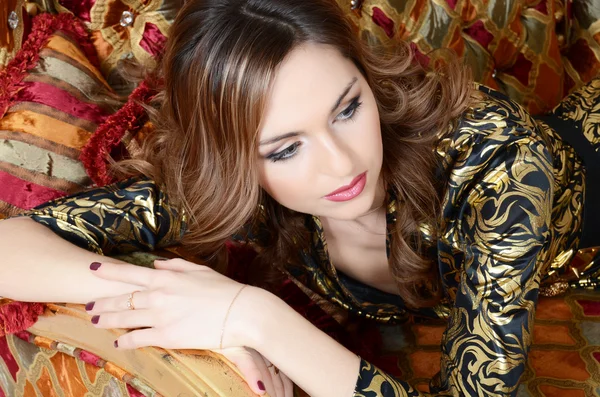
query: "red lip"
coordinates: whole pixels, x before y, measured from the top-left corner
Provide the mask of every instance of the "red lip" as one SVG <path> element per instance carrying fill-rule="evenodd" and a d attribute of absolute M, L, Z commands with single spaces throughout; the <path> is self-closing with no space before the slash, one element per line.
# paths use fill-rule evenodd
<path fill-rule="evenodd" d="M 363 178 L 366 173 L 367 172 L 363 172 L 363 173 L 354 178 L 350 184 L 348 185 L 343 186 L 325 196 L 326 197 L 332 196 L 339 193 L 343 192 L 352 188 Z"/>

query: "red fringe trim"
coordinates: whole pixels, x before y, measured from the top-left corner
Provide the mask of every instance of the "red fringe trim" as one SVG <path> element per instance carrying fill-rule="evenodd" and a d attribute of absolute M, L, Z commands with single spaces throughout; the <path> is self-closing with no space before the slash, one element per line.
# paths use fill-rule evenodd
<path fill-rule="evenodd" d="M 0 73 L 0 118 L 4 117 L 17 93 L 23 86 L 23 80 L 27 72 L 34 68 L 38 63 L 40 50 L 44 47 L 55 32 L 60 31 L 67 33 L 76 41 L 92 64 L 98 68 L 99 62 L 94 47 L 89 39 L 89 35 L 84 25 L 70 14 L 53 15 L 44 13 L 33 18 L 31 31 L 17 54 Z M 41 303 L 12 302 L 0 305 L 0 336 L 25 330 L 35 324 L 39 315 L 44 312 L 45 305 Z"/>
<path fill-rule="evenodd" d="M 25 330 L 35 324 L 39 316 L 44 312 L 45 304 L 41 303 L 32 303 L 12 301 L 0 306 L 0 337 L 9 334 L 18 333 Z"/>
<path fill-rule="evenodd" d="M 89 35 L 83 23 L 71 15 L 66 13 L 55 15 L 44 13 L 33 18 L 31 31 L 26 40 L 17 54 L 0 73 L 0 118 L 4 117 L 17 93 L 23 86 L 23 80 L 27 72 L 34 68 L 38 63 L 40 50 L 45 46 L 52 35 L 57 31 L 62 31 L 72 36 L 84 52 L 86 56 L 94 66 L 99 67 L 99 63 L 95 49 L 89 39 Z"/>
<path fill-rule="evenodd" d="M 147 113 L 141 103 L 148 103 L 152 97 L 156 94 L 156 90 L 152 88 L 156 86 L 154 81 L 145 80 L 133 91 L 125 105 L 115 113 L 107 118 L 105 122 L 98 128 L 83 148 L 80 156 L 80 160 L 83 164 L 88 174 L 97 185 L 102 186 L 114 182 L 113 178 L 109 174 L 109 166 L 108 159 L 112 150 L 116 148 L 127 131 L 136 131 L 142 128 L 148 119 Z"/>

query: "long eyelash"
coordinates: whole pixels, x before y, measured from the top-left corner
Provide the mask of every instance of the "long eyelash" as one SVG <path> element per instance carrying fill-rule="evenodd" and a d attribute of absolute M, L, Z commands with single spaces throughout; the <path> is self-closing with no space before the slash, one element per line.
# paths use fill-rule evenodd
<path fill-rule="evenodd" d="M 345 112 L 351 109 L 352 109 L 352 115 L 346 118 L 339 120 L 340 122 L 352 121 L 358 112 L 363 102 L 359 101 L 360 97 L 361 96 L 357 96 L 351 101 L 350 105 L 342 112 Z"/>
<path fill-rule="evenodd" d="M 265 157 L 267 159 L 273 162 L 284 161 L 294 157 L 296 151 L 300 144 L 299 142 L 295 142 L 295 143 L 287 147 L 281 151 L 279 152 L 273 153 Z M 294 150 L 292 154 L 286 157 L 284 157 L 283 153 L 284 153 L 289 150 L 290 150 L 291 147 Z"/>

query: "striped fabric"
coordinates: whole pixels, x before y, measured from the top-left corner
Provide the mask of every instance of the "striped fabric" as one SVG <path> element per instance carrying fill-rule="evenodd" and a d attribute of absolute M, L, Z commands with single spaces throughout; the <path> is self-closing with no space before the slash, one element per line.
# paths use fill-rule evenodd
<path fill-rule="evenodd" d="M 81 46 L 82 40 L 88 40 L 83 25 L 67 14 L 56 16 L 43 14 L 34 19 L 32 31 L 20 52 L 0 74 L 0 169 L 0 219 L 17 214 L 52 199 L 80 191 L 92 184 L 79 158 L 81 150 L 98 126 L 104 122 L 111 112 L 104 99 L 112 91 L 97 68 L 93 65 L 93 54 L 86 53 L 87 46 Z M 7 103 L 3 110 L 1 103 Z"/>

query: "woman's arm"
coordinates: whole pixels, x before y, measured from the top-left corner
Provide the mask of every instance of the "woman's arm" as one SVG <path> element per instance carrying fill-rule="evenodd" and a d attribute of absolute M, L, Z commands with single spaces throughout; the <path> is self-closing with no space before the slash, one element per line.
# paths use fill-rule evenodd
<path fill-rule="evenodd" d="M 353 397 L 361 362 L 360 358 L 313 325 L 279 298 L 264 290 L 253 288 L 246 288 L 232 307 L 229 318 L 236 320 L 232 323 L 228 323 L 228 336 L 258 351 L 274 364 L 299 386 L 312 397 Z M 229 334 L 229 328 L 235 335 Z"/>
<path fill-rule="evenodd" d="M 98 254 L 84 250 L 59 237 L 49 229 L 27 218 L 14 218 L 0 222 L 0 250 L 3 254 L 0 260 L 0 296 L 20 301 L 37 302 L 57 302 L 84 303 L 98 298 L 123 294 L 134 289 L 134 285 L 118 282 L 99 279 L 89 273 L 89 264 L 96 261 L 101 261 L 106 258 Z"/>
<path fill-rule="evenodd" d="M 76 195 L 55 200 L 36 208 L 19 218 L 10 219 L 0 222 L 0 250 L 3 254 L 0 260 L 0 296 L 24 301 L 61 302 L 83 303 L 103 297 L 114 296 L 134 289 L 132 285 L 94 278 L 89 272 L 88 267 L 91 262 L 101 262 L 105 259 L 100 255 L 112 255 L 135 251 L 148 251 L 175 244 L 181 239 L 185 226 L 181 217 L 169 204 L 167 198 L 151 180 L 131 179 L 111 185 L 82 192 Z"/>
<path fill-rule="evenodd" d="M 544 142 L 530 130 L 522 126 L 511 124 L 509 120 L 507 129 L 501 134 L 491 135 L 481 142 L 471 145 L 469 156 L 464 158 L 464 165 L 458 165 L 450 181 L 452 194 L 457 194 L 448 201 L 454 204 L 451 210 L 456 218 L 457 247 L 461 248 L 460 253 L 444 252 L 447 256 L 447 273 L 459 281 L 457 288 L 448 289 L 455 303 L 450 311 L 447 328 L 442 339 L 441 373 L 439 379 L 431 385 L 433 390 L 452 394 L 510 396 L 516 395 L 521 377 L 526 368 L 529 348 L 531 344 L 540 277 L 548 249 L 553 197 L 553 185 L 552 160 Z"/>

